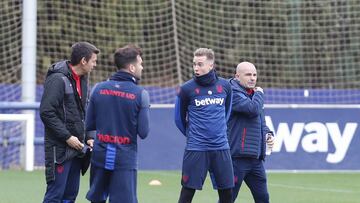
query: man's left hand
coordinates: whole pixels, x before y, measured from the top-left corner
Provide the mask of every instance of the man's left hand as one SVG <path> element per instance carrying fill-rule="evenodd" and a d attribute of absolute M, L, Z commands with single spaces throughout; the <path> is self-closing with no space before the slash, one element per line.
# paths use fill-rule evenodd
<path fill-rule="evenodd" d="M 266 143 L 268 147 L 272 149 L 275 142 L 275 136 L 271 133 L 267 133 L 266 136 Z"/>
<path fill-rule="evenodd" d="M 92 151 L 94 140 L 95 139 L 90 139 L 88 140 L 87 141 L 87 145 L 91 146 L 90 147 L 91 152 Z"/>

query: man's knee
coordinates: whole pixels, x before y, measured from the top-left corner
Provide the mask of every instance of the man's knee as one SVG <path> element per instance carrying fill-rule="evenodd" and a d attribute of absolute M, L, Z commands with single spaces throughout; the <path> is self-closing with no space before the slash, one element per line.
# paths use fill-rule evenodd
<path fill-rule="evenodd" d="M 194 195 L 195 193 L 195 189 L 184 187 L 182 187 L 178 203 L 191 203 Z"/>

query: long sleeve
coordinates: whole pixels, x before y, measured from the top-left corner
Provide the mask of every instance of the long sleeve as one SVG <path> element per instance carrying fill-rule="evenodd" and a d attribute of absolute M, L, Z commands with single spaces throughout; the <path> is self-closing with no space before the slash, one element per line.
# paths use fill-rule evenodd
<path fill-rule="evenodd" d="M 244 113 L 251 117 L 258 116 L 260 115 L 263 110 L 263 102 L 264 104 L 263 97 L 263 93 L 259 92 L 255 92 L 252 98 L 246 96 L 244 92 L 236 91 L 233 92 L 232 111 Z"/>
<path fill-rule="evenodd" d="M 87 108 L 86 115 L 85 125 L 86 131 L 95 131 L 96 129 L 96 105 L 94 103 L 95 98 L 96 84 L 92 91 L 90 95 L 90 100 Z"/>
<path fill-rule="evenodd" d="M 225 108 L 226 117 L 226 121 L 228 121 L 231 113 L 232 107 L 233 92 L 230 86 L 229 84 L 229 86 L 228 91 L 226 99 Z"/>
<path fill-rule="evenodd" d="M 53 135 L 62 140 L 67 140 L 71 135 L 64 124 L 64 121 L 61 120 L 58 113 L 57 114 L 58 109 L 63 109 L 64 96 L 65 90 L 63 78 L 52 75 L 47 78 L 47 79 L 44 85 L 44 91 L 40 105 L 40 115 L 41 119 L 46 127 L 53 131 L 52 135 Z"/>
<path fill-rule="evenodd" d="M 262 127 L 261 125 L 263 134 L 265 134 L 270 133 L 274 135 L 274 133 L 270 130 L 266 124 L 265 117 L 264 113 L 262 113 L 261 120 L 262 118 L 262 123 L 261 121 Z"/>
<path fill-rule="evenodd" d="M 184 94 L 183 90 L 180 89 L 180 90 L 176 98 L 175 107 L 175 123 L 177 127 L 182 133 L 182 134 L 186 136 L 186 119 L 187 109 L 188 103 Z"/>
<path fill-rule="evenodd" d="M 139 112 L 138 121 L 138 129 L 137 127 L 138 134 L 140 138 L 144 139 L 148 136 L 149 130 L 149 110 L 150 106 L 149 95 L 147 91 L 145 90 L 143 90 L 141 96 L 141 107 Z"/>

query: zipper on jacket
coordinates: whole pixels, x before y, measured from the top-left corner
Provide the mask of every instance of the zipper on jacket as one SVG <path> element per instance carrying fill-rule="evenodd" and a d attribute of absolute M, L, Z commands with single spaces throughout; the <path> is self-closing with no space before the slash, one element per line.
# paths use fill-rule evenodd
<path fill-rule="evenodd" d="M 242 138 L 241 145 L 242 151 L 244 151 L 244 147 L 246 134 L 246 128 L 243 129 Z"/>

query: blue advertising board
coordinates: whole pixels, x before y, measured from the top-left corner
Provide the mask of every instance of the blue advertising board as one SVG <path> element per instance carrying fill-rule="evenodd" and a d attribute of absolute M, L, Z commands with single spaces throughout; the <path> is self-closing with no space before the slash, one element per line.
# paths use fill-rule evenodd
<path fill-rule="evenodd" d="M 267 126 L 276 134 L 276 141 L 272 154 L 266 158 L 265 165 L 267 169 L 276 170 L 360 170 L 360 139 L 359 122 L 360 108 L 265 108 Z M 178 130 L 174 123 L 174 108 L 151 108 L 150 136 L 144 140 L 139 140 L 139 169 L 173 170 L 177 170 L 181 169 L 182 160 L 186 139 Z"/>

